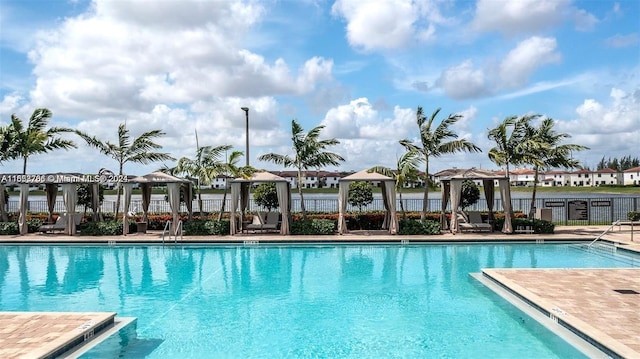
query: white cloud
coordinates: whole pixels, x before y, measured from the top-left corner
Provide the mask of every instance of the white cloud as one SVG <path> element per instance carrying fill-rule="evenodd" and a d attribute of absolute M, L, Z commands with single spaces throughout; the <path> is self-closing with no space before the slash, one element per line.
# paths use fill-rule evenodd
<path fill-rule="evenodd" d="M 638 33 L 632 33 L 624 35 L 618 34 L 613 36 L 606 39 L 605 44 L 610 47 L 617 48 L 629 47 L 638 45 L 640 42 L 640 38 Z"/>
<path fill-rule="evenodd" d="M 480 69 L 475 69 L 471 60 L 467 60 L 459 65 L 450 67 L 444 70 L 436 84 L 444 90 L 447 95 L 455 99 L 474 98 L 480 97 L 487 94 L 488 92 L 484 71 Z"/>
<path fill-rule="evenodd" d="M 482 31 L 498 31 L 507 35 L 511 35 L 521 33 L 531 33 L 540 31 L 556 25 L 562 20 L 563 13 L 567 11 L 572 0 L 526 0 L 510 1 L 478 0 L 476 7 L 476 12 L 472 24 L 475 29 Z"/>
<path fill-rule="evenodd" d="M 561 59 L 561 55 L 555 51 L 557 46 L 555 38 L 545 38 L 534 36 L 521 42 L 512 50 L 507 55 L 500 65 L 499 73 L 500 87 L 505 88 L 513 88 L 522 86 L 526 84 L 531 74 L 538 68 L 544 65 L 559 62 Z"/>
<path fill-rule="evenodd" d="M 580 158 L 587 161 L 587 165 L 593 166 L 603 157 L 620 158 L 624 156 L 637 156 L 637 149 L 640 144 L 640 130 L 637 126 L 640 122 L 640 98 L 617 88 L 613 88 L 610 93 L 610 101 L 605 104 L 599 102 L 594 99 L 586 99 L 576 109 L 577 118 L 569 121 L 558 121 L 558 131 L 572 135 L 570 142 L 588 146 L 591 150 L 579 154 Z"/>
<path fill-rule="evenodd" d="M 396 142 L 408 134 L 410 128 L 415 120 L 415 112 L 410 109 L 402 109 L 398 107 L 394 108 L 393 114 L 393 118 L 381 118 L 380 115 L 369 102 L 367 98 L 362 98 L 351 101 L 348 105 L 343 105 L 330 109 L 320 124 L 326 126 L 325 131 L 326 136 L 344 139 L 362 138 L 369 139 L 380 139 L 393 138 Z"/>
<path fill-rule="evenodd" d="M 415 40 L 422 42 L 432 41 L 435 37 L 436 29 L 434 24 L 439 24 L 451 22 L 441 15 L 435 2 L 428 0 L 381 0 L 373 2 L 365 2 L 358 0 L 337 0 L 332 7 L 332 14 L 343 18 L 347 21 L 346 32 L 347 40 L 352 47 L 366 51 L 385 50 L 401 48 L 406 46 Z"/>
<path fill-rule="evenodd" d="M 599 20 L 592 14 L 582 9 L 574 9 L 573 17 L 576 25 L 575 26 L 577 30 L 582 31 L 592 31 L 599 22 Z"/>
<path fill-rule="evenodd" d="M 29 53 L 37 79 L 35 88 L 31 92 L 32 102 L 46 103 L 69 116 L 87 117 L 100 116 L 122 116 L 131 111 L 151 111 L 157 104 L 168 103 L 183 104 L 219 96 L 246 96 L 259 97 L 285 94 L 292 95 L 304 94 L 314 90 L 318 83 L 332 80 L 333 61 L 318 57 L 312 57 L 304 61 L 297 72 L 292 71 L 287 63 L 280 58 L 268 63 L 264 57 L 241 48 L 242 36 L 250 25 L 258 20 L 263 11 L 260 7 L 232 2 L 194 2 L 187 3 L 170 1 L 157 3 L 150 10 L 147 3 L 122 1 L 97 1 L 93 12 L 64 20 L 58 29 L 39 33 L 37 46 Z"/>

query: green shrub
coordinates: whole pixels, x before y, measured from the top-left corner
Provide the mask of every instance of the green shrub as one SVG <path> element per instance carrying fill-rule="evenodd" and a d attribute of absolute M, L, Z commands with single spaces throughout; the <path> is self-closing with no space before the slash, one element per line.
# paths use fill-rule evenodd
<path fill-rule="evenodd" d="M 87 222 L 83 223 L 79 226 L 79 230 L 82 235 L 95 236 L 114 236 L 123 234 L 122 221 L 110 221 L 106 222 Z M 131 220 L 129 223 L 129 233 L 136 232 L 137 230 L 137 224 Z"/>
<path fill-rule="evenodd" d="M 330 235 L 334 234 L 336 226 L 336 221 L 325 219 L 309 219 L 305 220 L 295 220 L 291 222 L 291 229 L 290 227 L 291 234 L 298 235 Z"/>
<path fill-rule="evenodd" d="M 228 220 L 216 221 L 218 220 L 210 220 L 195 219 L 183 222 L 184 235 L 226 235 L 230 233 L 230 221 Z"/>
<path fill-rule="evenodd" d="M 629 211 L 627 215 L 628 220 L 633 221 L 640 221 L 640 211 Z"/>
<path fill-rule="evenodd" d="M 535 234 L 553 234 L 555 229 L 555 225 L 551 222 L 546 221 L 538 219 L 518 218 L 512 218 L 512 226 L 514 230 L 520 227 L 529 227 L 533 228 Z M 494 224 L 494 229 L 498 231 L 502 231 L 504 224 L 504 217 L 496 218 Z"/>
<path fill-rule="evenodd" d="M 18 223 L 16 222 L 0 222 L 0 235 L 14 235 L 19 234 L 19 230 Z"/>
<path fill-rule="evenodd" d="M 399 219 L 399 227 L 398 234 L 403 235 L 433 235 L 440 234 L 441 228 L 440 222 L 430 220 L 426 220 L 423 222 L 417 219 Z"/>
<path fill-rule="evenodd" d="M 43 220 L 37 219 L 29 219 L 28 221 L 27 219 L 28 232 L 31 233 L 37 233 L 39 229 L 43 224 L 44 223 Z"/>

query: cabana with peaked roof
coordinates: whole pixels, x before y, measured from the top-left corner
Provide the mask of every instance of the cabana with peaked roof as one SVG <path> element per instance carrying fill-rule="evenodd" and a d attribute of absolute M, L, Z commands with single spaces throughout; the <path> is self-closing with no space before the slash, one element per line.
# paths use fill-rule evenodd
<path fill-rule="evenodd" d="M 154 186 L 163 184 L 167 186 L 168 200 L 172 214 L 172 218 L 171 233 L 175 233 L 178 222 L 178 217 L 180 206 L 180 187 L 185 185 L 187 191 L 186 196 L 187 200 L 185 202 L 190 218 L 192 214 L 192 183 L 190 180 L 176 177 L 160 171 L 156 171 L 149 174 L 132 178 L 127 183 L 123 183 L 124 190 L 123 215 L 123 223 L 127 223 L 128 214 L 131 201 L 131 197 L 133 185 L 137 183 L 141 187 L 142 197 L 143 216 L 142 221 L 148 223 L 148 211 L 151 198 L 152 188 Z M 128 227 L 123 225 L 123 235 L 128 234 Z"/>
<path fill-rule="evenodd" d="M 4 201 L 4 189 L 4 184 L 13 184 L 18 185 L 20 190 L 18 226 L 20 236 L 28 233 L 28 227 L 26 217 L 27 212 L 29 191 L 30 184 L 45 184 L 47 202 L 49 215 L 49 222 L 53 222 L 53 212 L 58 192 L 58 186 L 62 186 L 63 199 L 66 213 L 71 215 L 66 217 L 66 220 L 64 233 L 68 235 L 76 235 L 76 223 L 74 219 L 76 211 L 77 195 L 77 184 L 88 183 L 88 178 L 94 177 L 77 173 L 50 173 L 39 175 L 5 175 L 9 180 L 1 186 L 0 191 L 2 194 L 0 200 Z"/>
<path fill-rule="evenodd" d="M 343 234 L 348 232 L 346 224 L 345 214 L 347 206 L 349 189 L 349 183 L 356 181 L 380 182 L 381 186 L 383 203 L 385 208 L 385 218 L 383 222 L 382 229 L 388 229 L 390 234 L 397 234 L 398 228 L 398 220 L 396 214 L 396 202 L 395 179 L 375 172 L 370 172 L 367 170 L 363 170 L 339 179 L 339 192 L 338 205 L 339 209 L 338 228 L 338 233 Z"/>
<path fill-rule="evenodd" d="M 244 218 L 245 213 L 249 200 L 249 191 L 251 183 L 275 183 L 278 198 L 278 202 L 282 217 L 280 228 L 280 235 L 290 235 L 289 222 L 291 205 L 290 184 L 286 179 L 268 172 L 255 172 L 249 179 L 241 178 L 237 178 L 231 181 L 231 206 L 230 211 L 231 215 L 230 222 L 230 234 L 233 235 L 242 231 L 243 221 L 236 222 L 237 214 L 237 210 L 240 209 L 240 218 Z"/>
<path fill-rule="evenodd" d="M 489 211 L 489 220 L 493 221 L 494 189 L 494 180 L 498 181 L 505 218 L 502 232 L 508 234 L 513 233 L 513 229 L 511 221 L 512 213 L 510 187 L 509 178 L 507 177 L 498 175 L 493 172 L 480 169 L 473 168 L 469 169 L 458 169 L 441 179 L 441 191 L 442 197 L 441 220 L 442 229 L 447 229 L 447 220 L 445 211 L 450 198 L 451 202 L 451 222 L 449 228 L 452 233 L 459 232 L 457 214 L 461 196 L 462 184 L 464 180 L 483 180 L 484 192 Z"/>

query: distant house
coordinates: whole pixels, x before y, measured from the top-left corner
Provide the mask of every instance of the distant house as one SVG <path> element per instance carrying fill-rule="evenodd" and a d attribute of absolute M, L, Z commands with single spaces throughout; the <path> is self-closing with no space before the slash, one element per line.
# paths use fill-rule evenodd
<path fill-rule="evenodd" d="M 557 170 L 552 170 L 544 173 L 543 179 L 540 180 L 541 185 L 544 187 L 557 187 L 568 186 L 570 185 L 569 178 L 569 172 L 565 171 Z"/>
<path fill-rule="evenodd" d="M 640 185 L 640 167 L 634 167 L 623 171 L 623 184 L 626 185 Z"/>
<path fill-rule="evenodd" d="M 594 171 L 592 175 L 594 186 L 606 185 L 615 185 L 622 184 L 622 179 L 619 172 L 613 169 L 607 168 Z"/>
<path fill-rule="evenodd" d="M 588 187 L 593 186 L 593 172 L 587 169 L 582 169 L 569 173 L 570 186 L 577 187 Z"/>

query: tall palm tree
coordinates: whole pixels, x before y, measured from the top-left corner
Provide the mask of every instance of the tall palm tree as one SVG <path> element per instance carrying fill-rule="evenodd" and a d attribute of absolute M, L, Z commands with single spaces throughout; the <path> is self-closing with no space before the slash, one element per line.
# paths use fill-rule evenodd
<path fill-rule="evenodd" d="M 154 162 L 169 160 L 175 160 L 168 153 L 154 152 L 163 147 L 153 140 L 166 134 L 159 130 L 154 130 L 146 132 L 137 137 L 132 140 L 129 131 L 126 126 L 126 123 L 121 123 L 118 128 L 118 139 L 117 143 L 106 142 L 79 131 L 75 132 L 86 141 L 89 146 L 96 148 L 102 153 L 110 157 L 118 162 L 118 172 L 119 176 L 123 176 L 123 168 L 126 163 L 130 162 L 144 164 L 148 164 Z M 116 210 L 115 214 L 117 218 L 120 203 L 121 191 L 121 187 L 118 182 L 117 191 Z"/>
<path fill-rule="evenodd" d="M 430 182 L 429 181 L 429 160 L 433 157 L 439 157 L 444 154 L 459 152 L 481 152 L 480 148 L 465 139 L 458 139 L 458 135 L 450 127 L 463 117 L 459 114 L 455 115 L 451 114 L 436 126 L 434 123 L 441 109 L 439 108 L 429 117 L 424 116 L 422 107 L 418 107 L 416 115 L 422 147 L 417 146 L 407 139 L 400 140 L 400 144 L 404 146 L 410 151 L 418 151 L 421 155 L 425 165 L 424 181 L 425 185 L 421 218 L 423 222 L 426 218 L 426 214 L 429 209 L 428 195 Z"/>
<path fill-rule="evenodd" d="M 535 202 L 538 180 L 538 176 L 540 169 L 558 168 L 580 168 L 580 162 L 572 158 L 572 151 L 579 151 L 588 149 L 588 147 L 575 144 L 562 144 L 563 141 L 571 137 L 568 133 L 557 133 L 554 129 L 555 121 L 550 118 L 545 118 L 537 128 L 528 122 L 524 128 L 524 139 L 519 147 L 521 162 L 532 165 L 535 171 L 534 178 L 534 183 L 529 213 L 529 217 L 533 217 L 535 209 Z"/>
<path fill-rule="evenodd" d="M 56 127 L 46 128 L 52 116 L 52 112 L 45 108 L 38 108 L 33 113 L 25 127 L 22 120 L 14 114 L 11 115 L 11 123 L 8 128 L 13 146 L 14 150 L 11 156 L 14 159 L 23 159 L 23 174 L 26 174 L 27 164 L 29 157 L 36 154 L 45 153 L 59 149 L 68 149 L 77 147 L 73 141 L 60 138 L 58 135 L 67 132 L 73 132 L 72 128 Z"/>
<path fill-rule="evenodd" d="M 404 207 L 402 196 L 402 189 L 408 182 L 416 180 L 419 176 L 418 165 L 424 160 L 420 153 L 421 152 L 409 150 L 397 159 L 396 170 L 382 166 L 374 166 L 368 170 L 372 172 L 376 172 L 395 179 L 395 190 L 399 195 L 400 207 L 403 217 L 406 218 L 406 213 Z"/>
<path fill-rule="evenodd" d="M 194 158 L 183 157 L 179 159 L 176 168 L 177 173 L 183 174 L 197 179 L 196 189 L 200 213 L 202 216 L 202 205 L 201 186 L 206 185 L 210 185 L 223 170 L 225 163 L 221 161 L 225 153 L 233 147 L 230 145 L 223 145 L 215 147 L 209 146 L 199 146 L 198 138 L 196 132 L 196 154 Z"/>
<path fill-rule="evenodd" d="M 527 116 L 511 116 L 506 118 L 496 127 L 488 131 L 488 139 L 495 141 L 496 146 L 489 150 L 488 155 L 490 160 L 499 166 L 505 166 L 506 172 L 506 177 L 509 178 L 510 174 L 510 164 L 516 165 L 521 164 L 521 155 L 527 128 L 531 121 L 539 117 L 539 115 L 529 115 Z"/>
<path fill-rule="evenodd" d="M 336 153 L 325 151 L 328 147 L 339 144 L 339 140 L 333 139 L 318 140 L 320 133 L 325 126 L 318 126 L 306 133 L 294 118 L 292 121 L 292 138 L 294 157 L 279 154 L 271 153 L 266 154 L 259 157 L 260 161 L 272 162 L 285 167 L 292 167 L 297 169 L 297 186 L 301 201 L 301 210 L 303 215 L 303 219 L 306 219 L 306 209 L 305 209 L 302 189 L 303 181 L 303 171 L 320 168 L 329 165 L 338 166 L 341 161 L 345 159 Z"/>

